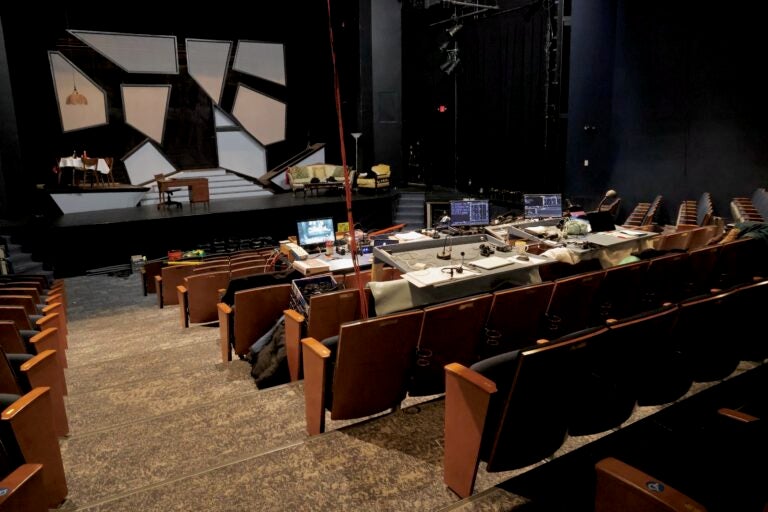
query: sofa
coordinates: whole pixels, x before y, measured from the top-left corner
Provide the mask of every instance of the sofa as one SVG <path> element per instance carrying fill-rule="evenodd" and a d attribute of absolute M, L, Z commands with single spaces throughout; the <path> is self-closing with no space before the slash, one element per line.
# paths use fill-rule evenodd
<path fill-rule="evenodd" d="M 344 179 L 344 171 L 341 165 L 317 163 L 318 164 L 312 164 L 289 167 L 286 172 L 288 182 L 294 195 L 295 195 L 297 190 L 303 190 L 305 184 L 319 181 L 319 182 L 338 181 L 342 182 Z M 350 170 L 350 181 L 354 176 L 353 171 Z"/>
<path fill-rule="evenodd" d="M 379 190 L 387 189 L 390 185 L 390 166 L 386 164 L 379 164 L 371 167 L 371 171 L 364 175 L 362 174 L 358 177 L 356 186 L 358 190 L 363 189 L 374 190 L 376 193 Z"/>

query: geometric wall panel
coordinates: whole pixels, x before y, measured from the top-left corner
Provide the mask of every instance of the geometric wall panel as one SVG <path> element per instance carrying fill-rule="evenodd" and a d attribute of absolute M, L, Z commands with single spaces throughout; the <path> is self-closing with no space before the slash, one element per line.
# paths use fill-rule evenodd
<path fill-rule="evenodd" d="M 177 44 L 175 36 L 148 35 L 141 35 L 107 32 L 97 32 L 78 30 L 69 30 L 70 33 L 126 71 L 137 73 L 178 74 Z"/>
<path fill-rule="evenodd" d="M 285 140 L 286 110 L 286 105 L 282 102 L 276 100 L 240 84 L 237 90 L 232 113 L 239 123 L 264 146 Z"/>
<path fill-rule="evenodd" d="M 282 44 L 254 42 L 248 41 L 239 41 L 232 69 L 283 85 L 286 85 L 284 50 Z"/>
<path fill-rule="evenodd" d="M 213 107 L 214 112 L 215 128 L 232 127 L 238 127 L 240 126 L 218 107 Z"/>
<path fill-rule="evenodd" d="M 186 47 L 187 65 L 188 73 L 211 98 L 216 104 L 220 102 L 229 62 L 229 58 L 232 45 L 232 41 L 220 41 L 193 39 L 186 39 L 185 43 Z"/>
<path fill-rule="evenodd" d="M 128 174 L 130 183 L 134 185 L 142 185 L 154 181 L 155 174 L 168 174 L 176 171 L 175 167 L 169 161 L 150 140 L 146 139 L 124 157 L 122 158 Z"/>
<path fill-rule="evenodd" d="M 54 86 L 63 132 L 104 125 L 108 123 L 107 114 L 106 94 L 100 87 L 59 52 L 49 51 L 48 53 Z"/>
<path fill-rule="evenodd" d="M 170 85 L 123 85 L 121 87 L 125 120 L 126 123 L 159 143 L 162 143 L 164 124 L 167 112 L 171 89 Z"/>
<path fill-rule="evenodd" d="M 237 172 L 255 179 L 267 172 L 266 149 L 247 133 L 241 130 L 217 131 L 217 142 L 219 163 L 220 167 Z"/>

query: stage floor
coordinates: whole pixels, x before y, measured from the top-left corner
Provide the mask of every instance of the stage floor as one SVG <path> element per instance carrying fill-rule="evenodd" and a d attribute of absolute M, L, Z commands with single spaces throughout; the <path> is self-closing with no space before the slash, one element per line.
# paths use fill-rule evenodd
<path fill-rule="evenodd" d="M 140 255 L 153 259 L 165 256 L 172 249 L 189 250 L 221 240 L 268 237 L 278 241 L 296 233 L 296 221 L 331 216 L 335 223 L 348 221 L 344 196 L 331 191 L 318 196 L 294 196 L 290 193 L 259 197 L 211 200 L 209 205 L 183 203 L 183 208 L 159 209 L 155 206 L 146 206 L 74 213 L 36 221 L 36 225 L 24 230 L 29 234 L 27 245 L 33 245 L 33 256 L 55 272 L 57 277 L 83 275 L 94 269 L 130 263 L 132 255 Z M 357 228 L 367 231 L 386 228 L 393 224 L 394 208 L 398 195 L 396 190 L 385 193 L 374 194 L 354 193 L 352 199 L 352 211 Z"/>

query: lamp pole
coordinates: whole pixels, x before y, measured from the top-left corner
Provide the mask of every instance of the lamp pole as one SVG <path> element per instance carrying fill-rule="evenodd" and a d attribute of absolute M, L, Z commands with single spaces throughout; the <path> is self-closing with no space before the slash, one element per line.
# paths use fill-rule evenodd
<path fill-rule="evenodd" d="M 358 152 L 358 140 L 362 134 L 361 132 L 354 132 L 350 134 L 355 140 L 355 151 L 356 155 L 355 162 L 355 170 L 359 175 L 360 169 L 359 171 Z"/>

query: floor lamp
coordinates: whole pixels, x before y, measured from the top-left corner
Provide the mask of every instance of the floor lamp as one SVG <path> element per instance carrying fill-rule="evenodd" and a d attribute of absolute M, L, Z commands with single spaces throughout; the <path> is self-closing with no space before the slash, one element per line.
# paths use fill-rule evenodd
<path fill-rule="evenodd" d="M 355 140 L 355 153 L 356 157 L 355 162 L 355 171 L 359 172 L 358 149 L 358 140 L 362 134 L 361 132 L 354 132 L 350 134 Z"/>

